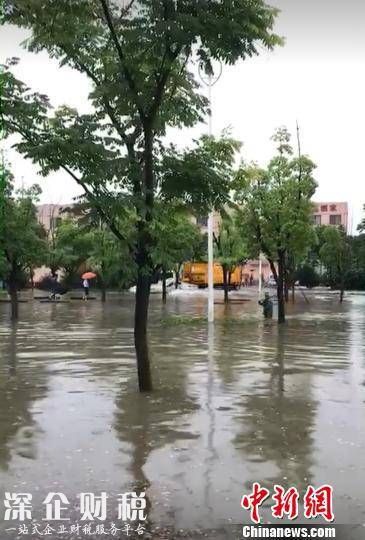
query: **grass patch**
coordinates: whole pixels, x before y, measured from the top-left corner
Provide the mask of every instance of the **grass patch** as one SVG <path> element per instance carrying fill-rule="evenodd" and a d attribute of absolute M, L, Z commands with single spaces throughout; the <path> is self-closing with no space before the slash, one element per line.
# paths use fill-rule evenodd
<path fill-rule="evenodd" d="M 161 324 L 165 326 L 191 325 L 198 325 L 202 323 L 206 323 L 207 321 L 206 317 L 188 316 L 178 315 L 180 316 L 171 315 L 171 316 L 161 319 Z"/>

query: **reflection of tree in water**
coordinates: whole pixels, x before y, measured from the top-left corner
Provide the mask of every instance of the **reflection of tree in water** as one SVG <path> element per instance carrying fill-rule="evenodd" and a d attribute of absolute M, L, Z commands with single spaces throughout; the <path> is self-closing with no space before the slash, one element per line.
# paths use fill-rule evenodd
<path fill-rule="evenodd" d="M 151 452 L 166 445 L 171 444 L 178 440 L 195 438 L 196 436 L 190 432 L 178 427 L 179 421 L 192 412 L 197 408 L 193 400 L 184 395 L 184 391 L 178 391 L 174 388 L 167 389 L 154 391 L 151 395 L 138 394 L 134 392 L 123 392 L 116 402 L 117 408 L 114 425 L 119 438 L 124 442 L 131 443 L 134 449 L 131 453 L 131 469 L 137 482 L 144 479 L 142 468 Z"/>
<path fill-rule="evenodd" d="M 312 396 L 312 375 L 316 361 L 311 366 L 309 357 L 304 362 L 304 366 L 299 365 L 293 370 L 292 365 L 296 358 L 291 354 L 290 358 L 286 358 L 287 351 L 298 339 L 298 334 L 291 328 L 279 327 L 275 329 L 276 335 L 276 350 L 264 373 L 270 377 L 259 380 L 258 386 L 252 388 L 242 402 L 244 412 L 238 418 L 244 430 L 236 437 L 234 444 L 248 455 L 250 461 L 258 463 L 274 463 L 280 471 L 274 477 L 266 480 L 271 486 L 276 482 L 284 485 L 294 485 L 300 490 L 306 488 L 311 480 L 311 470 L 313 463 L 313 435 L 315 428 L 317 405 Z M 292 378 L 287 375 L 294 373 L 296 377 Z M 265 343 L 265 333 L 263 339 Z"/>
<path fill-rule="evenodd" d="M 215 348 L 217 352 L 215 356 L 215 363 L 216 371 L 224 385 L 230 385 L 237 382 L 242 374 L 246 373 L 247 369 L 250 369 L 252 362 L 252 355 L 256 353 L 256 348 L 262 331 L 261 326 L 258 326 L 256 321 L 244 322 L 237 319 L 221 320 L 215 326 Z"/>
<path fill-rule="evenodd" d="M 34 454 L 34 443 L 33 438 L 36 425 L 30 410 L 35 400 L 44 398 L 47 391 L 45 373 L 38 362 L 33 361 L 31 366 L 19 366 L 17 360 L 17 354 L 19 334 L 18 328 L 15 323 L 11 328 L 7 339 L 2 340 L 0 351 L 0 468 L 6 470 L 14 452 L 24 457 L 32 458 Z"/>
<path fill-rule="evenodd" d="M 252 388 L 252 393 L 247 396 L 242 404 L 245 412 L 237 418 L 243 425 L 243 430 L 236 438 L 234 444 L 248 454 L 249 461 L 260 463 L 274 463 L 279 470 L 275 477 L 266 479 L 270 488 L 275 482 L 284 485 L 293 485 L 300 490 L 305 488 L 310 482 L 311 467 L 313 463 L 312 453 L 313 439 L 312 434 L 315 427 L 316 404 L 311 397 L 310 376 L 304 375 L 301 379 L 301 392 L 292 391 L 285 387 L 285 328 L 279 326 L 276 337 L 276 351 L 265 373 L 269 375 L 269 379 L 257 389 Z"/>
<path fill-rule="evenodd" d="M 134 480 L 132 488 L 138 491 L 144 490 L 148 491 L 150 484 L 144 469 L 150 455 L 153 451 L 173 444 L 177 441 L 198 438 L 199 434 L 192 433 L 186 426 L 190 416 L 198 407 L 196 399 L 187 395 L 187 379 L 193 358 L 182 351 L 177 352 L 174 335 L 177 328 L 160 328 L 157 344 L 152 344 L 153 359 L 155 372 L 154 379 L 156 390 L 150 394 L 139 394 L 134 390 L 122 389 L 116 401 L 116 407 L 114 426 L 118 437 L 124 443 L 130 443 L 132 447 L 130 454 L 131 459 L 129 468 Z M 147 515 L 150 515 L 151 500 L 149 504 Z M 182 339 L 180 335 L 179 342 L 181 347 Z"/>

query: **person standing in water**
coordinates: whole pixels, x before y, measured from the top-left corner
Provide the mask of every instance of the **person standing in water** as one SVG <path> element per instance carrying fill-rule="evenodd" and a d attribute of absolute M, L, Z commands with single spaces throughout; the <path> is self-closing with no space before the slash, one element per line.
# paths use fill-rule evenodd
<path fill-rule="evenodd" d="M 273 303 L 268 292 L 266 292 L 263 300 L 259 300 L 259 306 L 260 304 L 263 308 L 263 314 L 265 318 L 272 318 L 273 314 Z"/>
<path fill-rule="evenodd" d="M 84 279 L 83 281 L 83 285 L 84 293 L 83 299 L 86 300 L 88 299 L 89 291 L 89 283 L 88 279 Z"/>
<path fill-rule="evenodd" d="M 49 297 L 52 300 L 56 300 L 57 289 L 58 285 L 58 281 L 57 274 L 55 273 L 53 274 L 51 274 L 50 279 L 51 289 L 51 293 Z"/>

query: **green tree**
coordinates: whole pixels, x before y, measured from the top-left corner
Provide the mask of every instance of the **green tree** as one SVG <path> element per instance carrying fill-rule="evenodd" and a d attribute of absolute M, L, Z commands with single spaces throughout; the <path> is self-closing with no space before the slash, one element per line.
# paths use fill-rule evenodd
<path fill-rule="evenodd" d="M 361 233 L 365 232 L 365 218 L 363 218 L 359 224 L 358 223 L 357 230 Z M 363 205 L 363 211 L 365 211 L 365 205 Z"/>
<path fill-rule="evenodd" d="M 224 292 L 224 302 L 228 304 L 229 298 L 229 291 L 232 273 L 238 264 L 243 264 L 247 258 L 248 254 L 248 250 L 243 236 L 242 229 L 237 222 L 240 217 L 236 214 L 225 214 L 220 224 L 218 235 L 214 235 L 215 253 L 215 258 L 221 265 L 223 274 Z"/>
<path fill-rule="evenodd" d="M 290 135 L 285 128 L 280 128 L 274 135 L 273 139 L 277 144 L 277 154 L 269 163 L 266 169 L 260 168 L 255 164 L 242 164 L 238 172 L 234 185 L 236 202 L 242 205 L 242 218 L 247 236 L 247 242 L 252 244 L 252 249 L 263 252 L 270 264 L 277 286 L 278 314 L 278 323 L 285 323 L 285 281 L 288 269 L 287 262 L 289 257 L 295 257 L 296 262 L 302 260 L 311 245 L 314 233 L 311 221 L 312 207 L 311 198 L 315 192 L 316 184 L 313 176 L 314 164 L 307 156 L 301 156 L 297 158 L 292 157 L 293 151 L 290 145 Z"/>
<path fill-rule="evenodd" d="M 155 244 L 152 256 L 157 272 L 161 271 L 162 277 L 162 299 L 165 304 L 166 301 L 166 273 L 174 269 L 177 285 L 178 283 L 178 278 L 183 262 L 194 259 L 200 249 L 201 245 L 202 236 L 199 229 L 192 221 L 185 208 L 170 204 L 161 204 L 155 209 L 159 214 L 158 218 L 154 220 L 154 227 L 153 234 L 155 238 Z"/>
<path fill-rule="evenodd" d="M 18 319 L 18 290 L 22 286 L 27 275 L 35 265 L 41 265 L 46 261 L 47 253 L 47 248 L 44 231 L 37 219 L 35 203 L 38 199 L 40 192 L 39 186 L 35 185 L 28 189 L 14 193 L 10 182 L 11 176 L 7 174 L 7 185 L 2 203 L 2 235 L 0 245 L 1 250 L 0 257 L 2 264 L 2 274 L 6 282 L 11 301 L 11 314 L 12 320 Z"/>
<path fill-rule="evenodd" d="M 0 165 L 0 275 L 2 278 L 5 274 L 5 271 L 7 264 L 5 253 L 5 249 L 6 245 L 5 242 L 6 238 L 5 229 L 7 201 L 11 192 L 11 177 L 9 172 L 6 168 L 2 159 Z M 0 128 L 1 130 L 1 123 Z"/>
<path fill-rule="evenodd" d="M 340 302 L 343 301 L 345 287 L 346 273 L 349 269 L 349 264 L 351 260 L 351 252 L 350 245 L 345 232 L 342 228 L 328 226 L 324 231 L 324 243 L 320 250 L 320 256 L 323 263 L 326 267 L 329 276 L 330 282 L 332 286 L 338 286 L 340 289 Z"/>
<path fill-rule="evenodd" d="M 324 236 L 325 230 L 327 229 L 327 225 L 320 225 L 314 227 L 314 233 L 311 244 L 305 259 L 304 264 L 311 266 L 318 269 L 319 273 L 322 274 L 322 263 L 320 255 L 320 251 L 325 241 Z"/>
<path fill-rule="evenodd" d="M 93 233 L 89 229 L 82 226 L 76 220 L 69 218 L 64 218 L 59 224 L 55 232 L 54 241 L 50 250 L 50 258 L 53 262 L 54 266 L 58 268 L 63 268 L 66 272 L 65 280 L 71 283 L 79 271 L 81 265 L 86 262 L 90 255 L 93 243 Z"/>
<path fill-rule="evenodd" d="M 309 288 L 317 287 L 320 283 L 320 277 L 313 266 L 305 263 L 296 270 L 295 279 L 298 280 L 300 285 Z"/>
<path fill-rule="evenodd" d="M 87 265 L 97 274 L 98 283 L 101 290 L 101 298 L 102 302 L 106 302 L 106 293 L 107 287 L 114 283 L 118 283 L 118 285 L 124 285 L 133 281 L 136 273 L 132 260 L 128 251 L 128 246 L 121 243 L 115 237 L 106 227 L 102 226 L 92 232 L 92 243 L 87 261 Z"/>
<path fill-rule="evenodd" d="M 195 216 L 206 215 L 212 208 L 223 211 L 225 206 L 230 203 L 230 193 L 234 172 L 233 168 L 237 151 L 241 148 L 241 143 L 231 137 L 228 130 L 224 130 L 219 138 L 203 135 L 199 140 L 195 141 L 193 147 L 179 151 L 172 145 L 164 154 L 161 164 L 159 174 L 162 202 L 172 203 L 177 209 L 182 205 Z M 182 250 L 182 254 L 186 251 L 185 255 L 177 262 L 176 273 L 176 289 L 178 285 L 178 277 L 183 261 L 206 258 L 206 251 L 207 239 L 200 235 L 194 241 L 193 250 Z M 194 234 L 191 225 L 187 224 L 186 235 Z M 185 244 L 183 236 L 184 223 L 180 240 L 181 245 Z"/>
<path fill-rule="evenodd" d="M 351 265 L 354 270 L 358 272 L 365 272 L 365 234 L 361 232 L 361 234 L 354 236 L 348 238 L 351 248 L 352 259 L 351 260 Z"/>
<path fill-rule="evenodd" d="M 44 96 L 32 93 L 20 82 L 8 73 L 5 80 L 5 96 L 3 100 L 4 119 L 7 131 L 21 133 L 22 141 L 16 148 L 40 165 L 43 175 L 62 168 L 84 188 L 91 203 L 96 207 L 117 237 L 125 242 L 124 234 L 116 222 L 128 201 L 134 208 L 138 217 L 135 243 L 130 248 L 137 267 L 137 283 L 134 332 L 140 391 L 152 389 L 147 337 L 147 325 L 153 245 L 151 226 L 154 217 L 154 206 L 158 185 L 156 177 L 159 140 L 169 126 L 191 126 L 202 118 L 208 103 L 198 92 L 198 84 L 191 70 L 192 60 L 201 63 L 206 72 L 211 73 L 214 59 L 230 64 L 258 53 L 260 46 L 270 49 L 283 42 L 273 31 L 277 10 L 268 6 L 263 0 L 211 1 L 141 0 L 124 4 L 108 0 L 75 0 L 71 2 L 47 1 L 47 10 L 39 0 L 4 0 L 5 21 L 31 30 L 31 37 L 26 41 L 29 51 L 45 51 L 61 65 L 67 65 L 87 75 L 93 87 L 89 97 L 94 111 L 86 116 L 66 107 L 59 108 L 52 116 L 48 114 L 49 102 Z"/>
<path fill-rule="evenodd" d="M 160 197 L 163 201 L 183 204 L 192 212 L 197 215 L 204 214 L 212 208 L 221 209 L 229 202 L 235 158 L 242 144 L 230 136 L 229 132 L 223 131 L 219 138 L 204 135 L 198 140 L 194 140 L 194 146 L 179 151 L 172 145 L 165 150 L 158 172 L 159 185 L 161 190 Z"/>

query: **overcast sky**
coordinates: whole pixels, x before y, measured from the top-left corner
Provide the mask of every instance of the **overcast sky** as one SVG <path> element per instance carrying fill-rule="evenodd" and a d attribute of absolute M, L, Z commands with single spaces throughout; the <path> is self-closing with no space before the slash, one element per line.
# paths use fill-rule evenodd
<path fill-rule="evenodd" d="M 275 30 L 287 40 L 284 47 L 230 67 L 224 67 L 222 75 L 213 90 L 213 131 L 218 134 L 226 126 L 231 126 L 234 136 L 243 142 L 242 155 L 246 160 L 254 160 L 264 164 L 271 156 L 273 149 L 270 137 L 276 127 L 286 125 L 294 134 L 296 119 L 300 124 L 302 151 L 310 156 L 317 165 L 316 176 L 318 187 L 315 200 L 348 201 L 350 206 L 350 221 L 355 229 L 362 216 L 362 206 L 365 201 L 364 161 L 365 89 L 365 0 L 275 0 L 270 3 L 282 9 Z M 21 60 L 15 74 L 35 89 L 49 95 L 53 105 L 69 104 L 83 111 L 87 110 L 88 83 L 81 75 L 66 68 L 59 69 L 46 55 L 25 53 L 19 45 L 26 34 L 15 28 L 0 28 L 0 61 L 10 56 L 19 56 Z M 18 183 L 30 184 L 38 181 L 43 188 L 42 202 L 66 203 L 81 191 L 65 174 L 57 173 L 45 179 L 37 177 L 37 169 L 11 151 L 8 156 Z M 206 125 L 178 134 L 179 143 L 188 144 L 191 138 L 206 130 Z"/>

